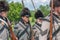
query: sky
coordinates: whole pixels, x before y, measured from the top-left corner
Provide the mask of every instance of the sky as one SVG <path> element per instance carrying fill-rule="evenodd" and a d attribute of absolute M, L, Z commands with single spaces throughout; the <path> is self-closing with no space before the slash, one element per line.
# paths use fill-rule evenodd
<path fill-rule="evenodd" d="M 50 0 L 33 0 L 34 4 L 36 9 L 38 9 L 40 5 L 44 5 L 49 4 Z M 24 0 L 24 3 L 25 7 L 29 8 L 30 10 L 34 10 L 34 8 L 32 4 L 31 0 Z M 21 4 L 21 0 L 8 0 L 8 2 L 12 2 L 12 1 L 16 2 L 20 2 Z"/>

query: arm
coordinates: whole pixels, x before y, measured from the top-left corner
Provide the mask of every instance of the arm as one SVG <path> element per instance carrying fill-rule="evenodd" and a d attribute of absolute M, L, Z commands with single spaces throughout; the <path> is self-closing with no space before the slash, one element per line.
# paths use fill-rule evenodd
<path fill-rule="evenodd" d="M 42 29 L 41 35 L 40 39 L 43 40 L 47 40 L 47 36 L 49 31 L 50 26 L 50 22 L 44 21 L 42 22 L 41 31 Z M 45 34 L 42 35 L 43 32 Z"/>

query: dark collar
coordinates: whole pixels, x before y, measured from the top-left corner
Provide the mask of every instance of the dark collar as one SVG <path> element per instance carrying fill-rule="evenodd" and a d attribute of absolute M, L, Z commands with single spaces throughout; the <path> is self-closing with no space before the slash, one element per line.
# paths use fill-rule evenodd
<path fill-rule="evenodd" d="M 60 19 L 58 15 L 57 17 L 57 15 L 53 13 L 53 17 L 54 16 L 59 19 Z"/>
<path fill-rule="evenodd" d="M 36 22 L 35 22 L 40 28 L 41 26 L 41 24 L 40 24 Z"/>
<path fill-rule="evenodd" d="M 7 22 L 7 18 L 3 18 L 5 17 L 0 16 L 0 18 Z"/>
<path fill-rule="evenodd" d="M 21 23 L 25 24 L 22 18 L 21 17 L 20 22 L 23 22 Z"/>

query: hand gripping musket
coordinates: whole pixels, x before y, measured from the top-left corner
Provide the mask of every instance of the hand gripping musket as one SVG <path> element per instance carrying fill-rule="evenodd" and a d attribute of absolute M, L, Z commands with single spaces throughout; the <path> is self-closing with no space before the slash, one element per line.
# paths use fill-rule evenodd
<path fill-rule="evenodd" d="M 50 38 L 48 39 L 52 40 L 52 27 L 53 29 L 52 25 L 54 25 L 52 23 L 53 19 L 52 21 L 53 11 L 53 0 L 51 0 L 51 8 L 50 19 L 50 36 L 49 34 Z"/>
<path fill-rule="evenodd" d="M 8 20 L 9 31 L 10 31 L 11 40 L 18 40 L 18 39 L 14 33 L 12 29 L 12 27 L 10 21 Z"/>

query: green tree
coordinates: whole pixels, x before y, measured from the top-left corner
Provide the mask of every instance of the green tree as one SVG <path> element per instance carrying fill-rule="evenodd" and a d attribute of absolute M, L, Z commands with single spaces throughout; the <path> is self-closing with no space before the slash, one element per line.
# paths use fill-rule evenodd
<path fill-rule="evenodd" d="M 49 14 L 50 10 L 50 9 L 49 5 L 44 5 L 46 6 L 40 5 L 40 8 L 44 15 L 45 16 L 47 16 Z"/>
<path fill-rule="evenodd" d="M 35 11 L 31 11 L 31 15 L 30 19 L 31 25 L 33 25 L 35 21 L 35 16 L 34 18 Z"/>
<path fill-rule="evenodd" d="M 15 2 L 11 2 L 10 4 L 9 2 L 9 9 L 10 7 L 8 14 L 9 21 L 10 20 L 13 22 L 18 22 L 20 18 L 20 13 L 22 9 L 22 4 L 21 4 L 17 2 L 13 3 Z"/>

